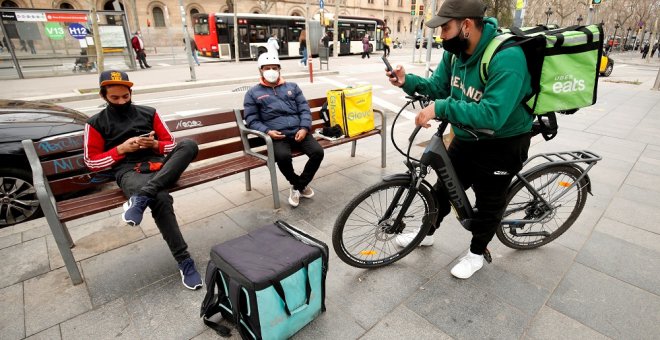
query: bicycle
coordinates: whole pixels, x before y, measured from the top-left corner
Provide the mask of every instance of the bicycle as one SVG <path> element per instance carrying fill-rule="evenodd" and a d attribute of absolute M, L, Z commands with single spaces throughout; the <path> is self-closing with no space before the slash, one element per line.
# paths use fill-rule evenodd
<path fill-rule="evenodd" d="M 412 158 L 410 154 L 413 142 L 421 127 L 416 127 L 408 139 L 408 148 L 406 152 L 400 149 L 394 139 L 394 129 L 397 119 L 408 106 L 417 102 L 424 108 L 430 102 L 427 96 L 407 96 L 408 100 L 393 120 L 391 136 L 394 146 L 405 158 L 407 172 L 384 177 L 382 181 L 365 189 L 350 201 L 336 219 L 332 235 L 333 247 L 340 259 L 351 266 L 362 268 L 376 268 L 396 262 L 414 250 L 437 220 L 438 204 L 436 190 L 425 178 L 431 169 L 435 170 L 461 225 L 469 231 L 475 213 L 458 179 L 443 142 L 443 134 L 450 123 L 478 138 L 482 135 L 492 135 L 493 131 L 473 128 L 442 120 L 420 159 Z M 507 204 L 503 219 L 496 231 L 497 238 L 506 246 L 517 249 L 533 249 L 549 243 L 561 235 L 572 225 L 583 209 L 587 198 L 587 193 L 591 194 L 591 183 L 587 174 L 596 163 L 602 159 L 598 154 L 584 150 L 538 154 L 531 157 L 525 162 L 522 170 L 516 174 L 508 189 Z M 402 248 L 393 243 L 395 237 L 404 231 L 418 233 L 410 244 Z M 525 170 L 526 166 L 539 160 L 543 162 Z M 490 263 L 490 256 L 487 251 L 484 258 Z M 586 163 L 586 169 L 580 163 Z M 532 134 L 539 133 L 533 129 Z"/>

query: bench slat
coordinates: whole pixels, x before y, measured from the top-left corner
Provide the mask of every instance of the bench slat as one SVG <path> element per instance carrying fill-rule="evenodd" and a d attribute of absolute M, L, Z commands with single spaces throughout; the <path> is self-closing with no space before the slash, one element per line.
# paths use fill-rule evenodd
<path fill-rule="evenodd" d="M 244 155 L 236 158 L 195 169 L 184 172 L 171 191 L 179 190 L 210 181 L 256 168 L 265 165 L 265 161 L 249 155 Z M 67 200 L 58 203 L 58 208 L 59 216 L 62 221 L 68 221 L 117 207 L 124 203 L 126 199 L 120 188 L 115 187 L 101 192 Z"/>
<path fill-rule="evenodd" d="M 227 111 L 229 112 L 214 113 L 210 113 L 197 116 L 184 118 L 182 119 L 170 120 L 165 122 L 171 132 L 177 132 L 197 128 L 226 123 L 235 122 L 235 116 L 233 111 Z"/>
<path fill-rule="evenodd" d="M 36 142 L 33 143 L 39 157 L 49 156 L 72 151 L 82 150 L 83 146 L 83 132 L 81 131 L 76 133 L 61 137 L 48 139 Z"/>

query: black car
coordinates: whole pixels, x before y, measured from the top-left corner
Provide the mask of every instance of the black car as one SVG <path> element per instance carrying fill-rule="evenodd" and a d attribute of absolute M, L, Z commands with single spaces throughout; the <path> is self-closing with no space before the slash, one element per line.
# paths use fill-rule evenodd
<path fill-rule="evenodd" d="M 32 173 L 21 143 L 22 140 L 29 139 L 36 141 L 42 140 L 49 137 L 72 133 L 78 133 L 83 130 L 87 117 L 82 113 L 56 105 L 44 103 L 0 99 L 0 228 L 19 223 L 40 215 L 40 211 L 38 199 L 32 183 Z"/>

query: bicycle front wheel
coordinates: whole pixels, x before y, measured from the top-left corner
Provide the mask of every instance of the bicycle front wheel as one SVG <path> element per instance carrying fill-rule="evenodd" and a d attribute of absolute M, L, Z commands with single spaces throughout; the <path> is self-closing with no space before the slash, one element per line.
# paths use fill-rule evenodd
<path fill-rule="evenodd" d="M 536 194 L 519 181 L 509 192 L 507 198 L 507 207 L 503 218 L 503 222 L 496 230 L 497 237 L 506 246 L 517 249 L 530 249 L 539 247 L 552 241 L 565 232 L 575 221 L 583 209 L 587 196 L 587 181 L 586 177 L 576 183 L 582 172 L 574 167 L 563 165 L 555 165 L 541 170 L 525 178 L 535 190 Z M 546 205 L 540 197 L 551 204 Z"/>
<path fill-rule="evenodd" d="M 402 258 L 412 251 L 427 234 L 432 222 L 431 213 L 435 207 L 433 195 L 426 186 L 422 185 L 416 193 L 408 206 L 403 206 L 406 198 L 411 193 L 409 189 L 410 179 L 398 179 L 379 183 L 368 188 L 350 201 L 340 214 L 335 223 L 332 236 L 333 247 L 341 260 L 352 266 L 362 268 L 375 268 L 390 264 Z M 406 233 L 415 233 L 413 241 L 406 247 L 401 248 L 394 243 L 394 239 L 398 234 L 399 229 Z M 400 225 L 394 225 L 396 218 L 403 209 L 404 215 Z M 392 211 L 388 216 L 384 216 L 388 211 Z"/>

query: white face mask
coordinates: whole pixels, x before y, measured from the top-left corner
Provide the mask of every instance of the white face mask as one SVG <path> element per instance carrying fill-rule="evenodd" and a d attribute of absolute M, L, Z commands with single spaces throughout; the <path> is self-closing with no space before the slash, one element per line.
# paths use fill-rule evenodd
<path fill-rule="evenodd" d="M 280 75 L 278 70 L 267 70 L 263 72 L 263 76 L 265 80 L 271 83 L 276 83 Z"/>

